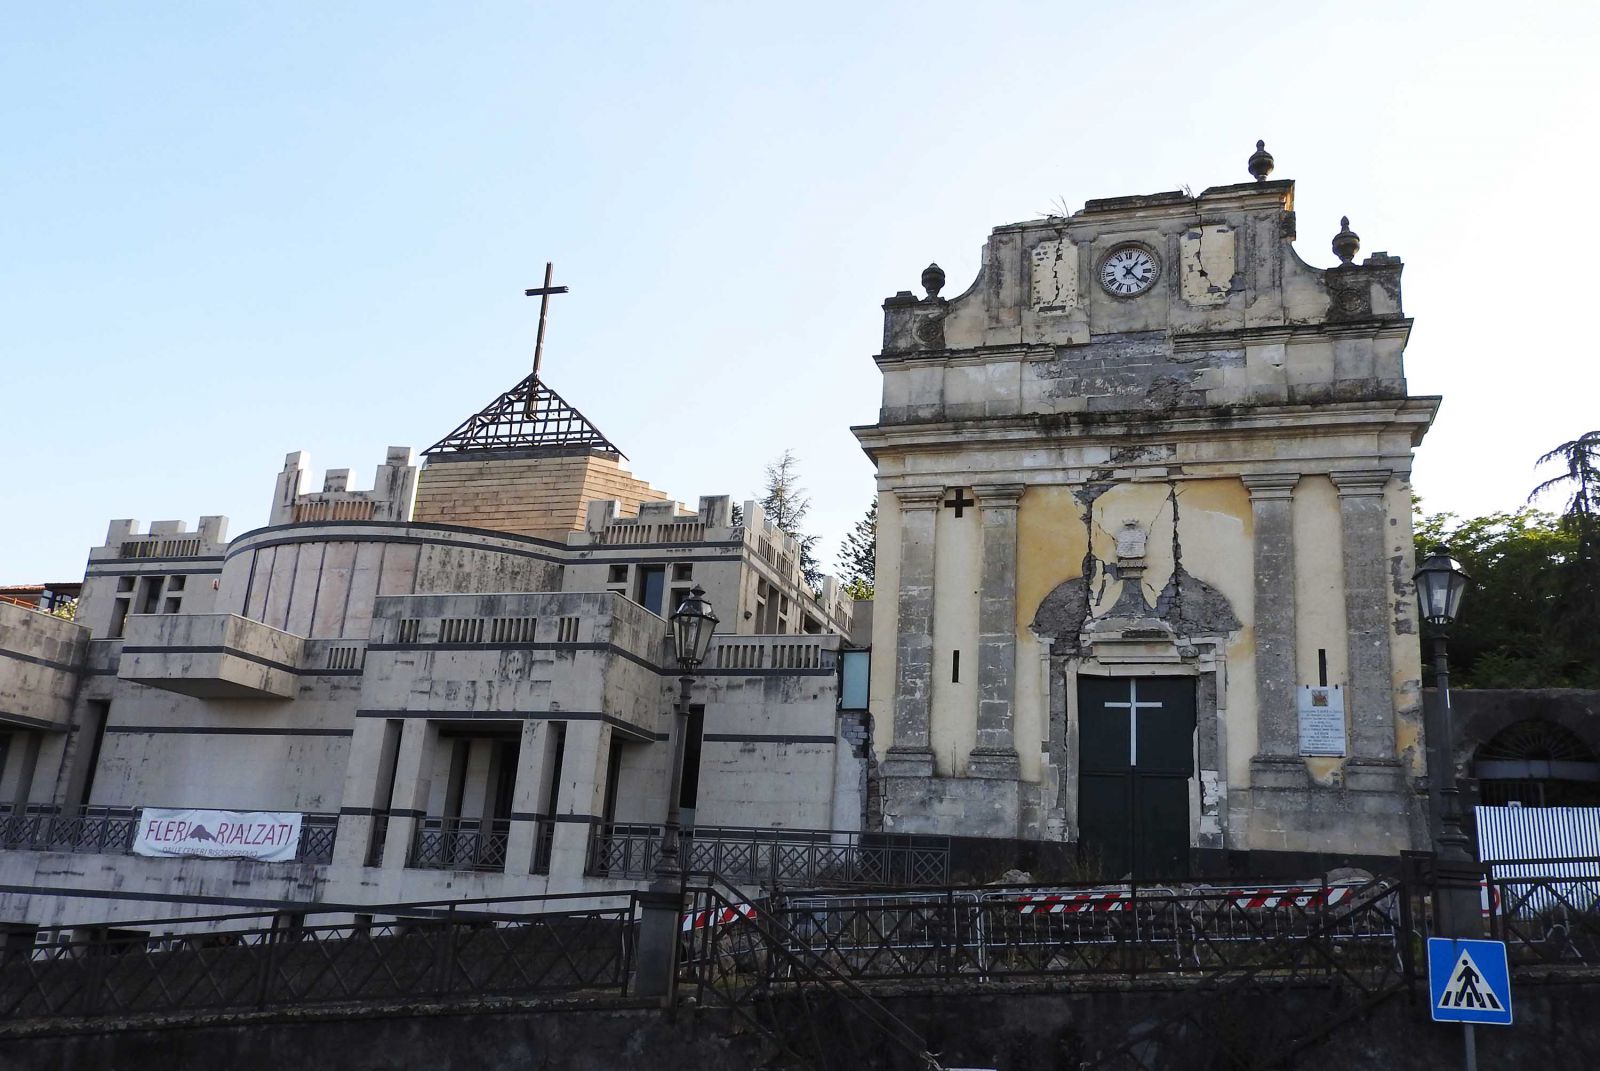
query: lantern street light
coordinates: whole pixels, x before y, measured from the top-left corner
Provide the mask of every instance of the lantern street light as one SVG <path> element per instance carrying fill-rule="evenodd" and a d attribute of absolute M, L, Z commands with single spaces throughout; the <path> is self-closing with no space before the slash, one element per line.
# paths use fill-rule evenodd
<path fill-rule="evenodd" d="M 1469 578 L 1444 547 L 1433 548 L 1414 575 L 1422 621 L 1431 629 L 1434 680 L 1438 715 L 1433 729 L 1435 737 L 1434 756 L 1438 806 L 1435 839 L 1438 929 L 1446 937 L 1482 937 L 1479 884 L 1482 873 L 1472 853 L 1470 839 L 1465 831 L 1454 762 L 1454 731 L 1449 689 L 1447 648 L 1448 630 L 1456 618 Z"/>
<path fill-rule="evenodd" d="M 681 670 L 676 701 L 666 817 L 660 847 L 650 888 L 639 896 L 642 910 L 634 991 L 638 996 L 671 998 L 675 984 L 679 927 L 683 906 L 683 870 L 680 857 L 681 823 L 680 799 L 691 693 L 695 672 L 705 659 L 718 620 L 703 589 L 697 584 L 669 618 L 675 657 Z"/>
<path fill-rule="evenodd" d="M 660 852 L 655 870 L 655 880 L 675 879 L 681 889 L 682 871 L 680 859 L 680 799 L 692 684 L 695 671 L 704 661 L 718 620 L 703 589 L 697 584 L 670 617 L 676 659 L 682 671 L 679 680 L 679 693 L 675 708 L 673 755 L 671 760 L 667 815 Z"/>

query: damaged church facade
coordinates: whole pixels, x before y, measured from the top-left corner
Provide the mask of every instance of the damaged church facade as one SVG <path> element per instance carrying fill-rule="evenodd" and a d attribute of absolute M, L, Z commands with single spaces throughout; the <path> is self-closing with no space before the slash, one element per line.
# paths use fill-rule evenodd
<path fill-rule="evenodd" d="M 1362 260 L 1348 225 L 1335 238 L 1336 267 L 1312 268 L 1294 252 L 1293 183 L 1269 180 L 1270 158 L 1258 150 L 1249 184 L 1089 202 L 1079 213 L 995 229 L 972 287 L 949 299 L 938 267 L 885 303 L 880 420 L 853 430 L 877 468 L 880 505 L 869 683 L 858 702 L 844 663 L 865 667 L 866 617 L 831 578 L 815 591 L 802 581 L 797 544 L 749 504 L 709 496 L 688 510 L 627 472 L 621 452 L 534 372 L 425 453 L 392 447 L 368 490 L 352 490 L 346 469 L 307 491 L 305 456 L 291 453 L 276 483 L 268 526 L 228 540 L 225 520 L 112 524 L 104 546 L 91 550 L 76 622 L 0 603 L 0 922 L 38 924 L 149 916 L 153 902 L 391 904 L 439 899 L 638 888 L 648 878 L 668 800 L 676 675 L 665 618 L 695 584 L 704 588 L 723 623 L 695 686 L 681 805 L 700 839 L 767 834 L 848 847 L 897 834 L 1002 841 L 1014 861 L 1047 844 L 1105 876 L 1191 877 L 1220 870 L 1226 852 L 1371 859 L 1424 844 L 1422 714 L 1412 577 L 1409 466 L 1439 400 L 1406 394 L 1399 259 L 1379 253 Z M 133 824 L 145 808 L 300 813 L 305 827 L 293 862 L 129 855 Z"/>
<path fill-rule="evenodd" d="M 1108 874 L 1177 874 L 1215 868 L 1224 852 L 1389 855 L 1426 844 L 1419 649 L 1412 583 L 1410 464 L 1439 399 L 1408 396 L 1401 361 L 1411 325 L 1401 309 L 1399 259 L 1380 252 L 1357 263 L 1358 239 L 1344 220 L 1332 244 L 1339 264 L 1316 269 L 1296 254 L 1292 182 L 1268 180 L 1273 161 L 1259 145 L 1247 183 L 1185 193 L 1092 200 L 1078 213 L 995 229 L 972 287 L 948 299 L 936 264 L 923 272 L 924 297 L 902 292 L 886 300 L 880 421 L 854 430 L 879 469 L 880 517 L 872 699 L 884 828 L 1076 843 Z"/>

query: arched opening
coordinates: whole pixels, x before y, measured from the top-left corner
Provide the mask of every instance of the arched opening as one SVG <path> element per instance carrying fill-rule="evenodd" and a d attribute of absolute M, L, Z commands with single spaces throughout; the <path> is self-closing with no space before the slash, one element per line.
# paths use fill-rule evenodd
<path fill-rule="evenodd" d="M 1481 803 L 1488 805 L 1516 804 L 1533 807 L 1600 806 L 1600 759 L 1576 734 L 1560 725 L 1538 718 L 1512 724 L 1477 749 L 1473 772 L 1479 783 Z"/>

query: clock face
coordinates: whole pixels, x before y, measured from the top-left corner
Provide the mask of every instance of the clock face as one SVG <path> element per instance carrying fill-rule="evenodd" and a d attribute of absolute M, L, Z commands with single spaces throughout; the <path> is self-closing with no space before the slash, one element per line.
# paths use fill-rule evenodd
<path fill-rule="evenodd" d="M 1141 247 L 1131 246 L 1113 251 L 1102 263 L 1100 269 L 1100 281 L 1105 290 L 1112 295 L 1127 297 L 1137 295 L 1149 289 L 1158 275 L 1158 268 L 1152 256 Z"/>

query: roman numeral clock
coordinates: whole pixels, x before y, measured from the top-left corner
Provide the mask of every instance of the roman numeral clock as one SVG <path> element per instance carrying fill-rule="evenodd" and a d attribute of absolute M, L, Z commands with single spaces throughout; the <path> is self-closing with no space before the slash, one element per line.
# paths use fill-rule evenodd
<path fill-rule="evenodd" d="M 1153 254 L 1140 245 L 1124 245 L 1111 251 L 1102 261 L 1098 273 L 1102 287 L 1111 295 L 1119 297 L 1133 297 L 1143 293 L 1151 287 L 1159 275 L 1159 264 Z"/>

